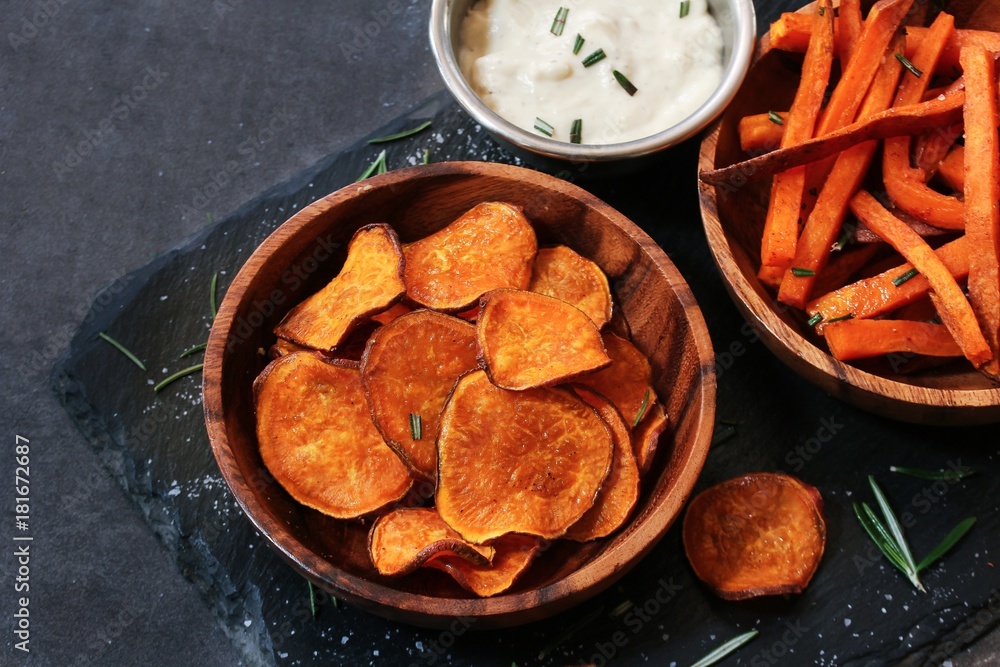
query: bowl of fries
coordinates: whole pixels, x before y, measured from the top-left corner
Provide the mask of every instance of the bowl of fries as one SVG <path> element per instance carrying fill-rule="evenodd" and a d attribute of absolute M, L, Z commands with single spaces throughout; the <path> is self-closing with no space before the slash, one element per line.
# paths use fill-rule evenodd
<path fill-rule="evenodd" d="M 446 627 L 460 616 L 477 628 L 505 627 L 540 619 L 572 606 L 610 586 L 651 550 L 679 515 L 705 461 L 714 422 L 715 381 L 711 338 L 689 288 L 663 251 L 633 223 L 585 191 L 551 176 L 507 165 L 454 162 L 400 169 L 348 186 L 304 208 L 274 232 L 240 270 L 221 305 L 206 352 L 204 398 L 207 429 L 222 474 L 245 514 L 275 550 L 305 577 L 331 594 L 382 617 L 430 627 Z"/>
<path fill-rule="evenodd" d="M 701 147 L 699 185 L 704 226 L 714 259 L 737 306 L 758 328 L 766 345 L 788 366 L 829 393 L 863 409 L 905 422 L 952 425 L 1000 421 L 998 227 L 997 90 L 993 52 L 1000 50 L 1000 34 L 958 25 L 949 14 L 926 15 L 907 0 L 880 0 L 865 17 L 855 1 L 840 2 L 835 21 L 832 5 L 825 0 L 779 18 L 761 43 L 759 55 L 742 89 Z"/>

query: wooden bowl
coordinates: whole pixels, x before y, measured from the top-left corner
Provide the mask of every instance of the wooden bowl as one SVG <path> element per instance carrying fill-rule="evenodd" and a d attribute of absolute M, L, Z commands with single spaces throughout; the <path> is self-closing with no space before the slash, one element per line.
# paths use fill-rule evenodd
<path fill-rule="evenodd" d="M 678 516 L 703 466 L 713 430 L 715 399 L 714 355 L 704 319 L 685 281 L 661 249 L 640 229 L 606 204 L 576 186 L 543 174 L 506 165 L 454 162 L 402 169 L 346 187 L 304 208 L 273 233 L 253 254 L 228 290 L 213 327 L 205 357 L 204 404 L 208 433 L 218 465 L 234 496 L 257 529 L 296 570 L 322 588 L 356 606 L 388 618 L 431 627 L 445 627 L 457 617 L 469 618 L 476 628 L 504 627 L 541 619 L 581 601 L 608 587 L 653 548 Z M 444 574 L 430 569 L 400 578 L 381 577 L 373 569 L 365 546 L 369 524 L 333 520 L 293 501 L 265 470 L 258 451 L 251 383 L 267 362 L 264 351 L 274 342 L 273 327 L 291 307 L 332 279 L 343 263 L 342 248 L 361 225 L 388 221 L 406 243 L 439 229 L 476 204 L 486 200 L 502 200 L 522 206 L 535 227 L 540 244 L 564 243 L 599 264 L 609 276 L 619 310 L 631 327 L 634 343 L 651 358 L 656 389 L 671 419 L 630 522 L 609 539 L 583 544 L 555 541 L 510 592 L 488 599 L 473 598 Z"/>
<path fill-rule="evenodd" d="M 862 409 L 897 420 L 938 425 L 971 425 L 1000 421 L 1000 390 L 965 362 L 956 362 L 940 368 L 910 374 L 896 373 L 890 364 L 871 363 L 863 369 L 834 359 L 806 322 L 806 315 L 780 303 L 758 278 L 760 248 L 771 178 L 751 179 L 736 188 L 716 188 L 699 182 L 702 219 L 710 249 L 730 295 L 747 321 L 755 324 L 765 345 L 787 366 L 832 395 Z M 737 125 L 742 116 L 789 108 L 798 80 L 801 57 L 770 49 L 767 36 L 760 43 L 759 54 L 737 96 L 701 144 L 699 172 L 732 164 L 746 158 L 740 149 Z"/>

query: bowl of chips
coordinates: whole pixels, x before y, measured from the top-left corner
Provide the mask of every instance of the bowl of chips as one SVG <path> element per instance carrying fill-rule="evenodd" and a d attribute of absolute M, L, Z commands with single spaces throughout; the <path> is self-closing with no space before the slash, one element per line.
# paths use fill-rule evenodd
<path fill-rule="evenodd" d="M 389 619 L 440 628 L 463 616 L 479 629 L 533 622 L 563 610 L 609 587 L 654 547 L 679 515 L 705 462 L 714 420 L 715 382 L 712 348 L 706 325 L 688 286 L 662 250 L 633 223 L 586 191 L 551 176 L 508 165 L 453 162 L 401 169 L 348 186 L 304 208 L 273 233 L 253 254 L 229 287 L 210 336 L 205 363 L 204 402 L 208 435 L 221 472 L 244 513 L 275 550 L 312 583 L 347 602 Z"/>

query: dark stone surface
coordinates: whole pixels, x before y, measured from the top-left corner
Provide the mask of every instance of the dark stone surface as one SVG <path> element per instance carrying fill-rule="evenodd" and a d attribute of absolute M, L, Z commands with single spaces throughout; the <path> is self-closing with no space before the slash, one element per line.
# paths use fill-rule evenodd
<path fill-rule="evenodd" d="M 182 366 L 175 354 L 207 332 L 207 280 L 223 259 L 247 251 L 288 210 L 243 221 L 233 241 L 207 236 L 219 254 L 170 253 L 140 274 L 129 273 L 201 229 L 208 235 L 232 228 L 238 217 L 210 223 L 409 109 L 441 86 L 425 43 L 427 3 L 292 3 L 233 0 L 195 5 L 59 1 L 9 3 L 0 17 L 0 214 L 5 222 L 0 282 L 3 305 L 0 408 L 9 445 L 0 467 L 12 478 L 14 435 L 31 439 L 31 655 L 13 650 L 14 593 L 0 596 L 5 664 L 268 664 L 275 646 L 278 663 L 314 661 L 311 650 L 345 664 L 398 664 L 421 659 L 442 636 L 391 624 L 326 601 L 313 622 L 304 584 L 261 545 L 230 501 L 204 448 L 195 377 L 154 398 L 146 380 Z M 707 258 L 694 205 L 693 144 L 657 172 L 631 183 L 602 183 L 591 187 L 650 231 L 686 275 L 706 313 L 718 351 L 740 342 L 743 353 L 722 361 L 718 415 L 739 421 L 736 436 L 713 449 L 701 485 L 753 468 L 793 470 L 827 493 L 831 525 L 831 550 L 809 594 L 798 600 L 733 605 L 713 600 L 693 581 L 679 554 L 676 530 L 621 586 L 583 608 L 537 627 L 510 633 L 463 635 L 448 655 L 459 664 L 487 654 L 495 664 L 532 663 L 547 634 L 597 615 L 551 656 L 556 665 L 594 659 L 620 629 L 630 639 L 615 665 L 700 653 L 742 628 L 756 625 L 768 631 L 740 655 L 742 665 L 772 649 L 786 619 L 808 619 L 805 639 L 781 663 L 878 664 L 912 653 L 906 664 L 927 664 L 920 653 L 959 640 L 996 625 L 996 610 L 974 616 L 976 604 L 995 596 L 996 474 L 995 431 L 924 429 L 893 424 L 844 407 L 791 375 L 745 333 Z M 983 471 L 926 506 L 913 500 L 927 484 L 878 473 L 901 511 L 910 504 L 919 516 L 912 540 L 920 553 L 961 516 L 974 513 L 982 520 L 952 557 L 927 575 L 931 595 L 920 597 L 882 563 L 859 574 L 850 557 L 859 535 L 848 505 L 864 491 L 864 475 L 890 463 L 934 466 L 957 460 Z M 73 362 L 114 384 L 87 395 L 97 410 L 75 398 L 64 413 L 48 385 L 49 372 L 80 326 L 134 322 L 132 329 L 111 330 L 154 362 L 146 375 L 86 335 L 76 343 Z M 639 633 L 610 611 L 626 598 L 639 606 L 651 600 L 664 573 L 683 588 Z M 798 470 L 794 453 L 831 417 L 845 427 Z M 342 48 L 380 11 L 393 9 L 375 39 L 347 58 Z M 994 664 L 996 632 L 972 654 L 956 655 L 954 665 Z M 758 3 L 762 23 L 788 3 Z M 3 548 L 0 572 L 14 572 L 13 548 Z M 354 175 L 359 153 L 328 184 Z M 169 283 L 146 281 L 157 267 L 165 270 Z M 184 462 L 172 456 L 175 447 L 192 455 Z M 4 506 L 13 507 L 14 490 L 7 486 Z M 305 181 L 278 189 L 290 195 Z M 11 546 L 12 526 L 0 532 Z M 98 294 L 111 284 L 113 300 Z"/>

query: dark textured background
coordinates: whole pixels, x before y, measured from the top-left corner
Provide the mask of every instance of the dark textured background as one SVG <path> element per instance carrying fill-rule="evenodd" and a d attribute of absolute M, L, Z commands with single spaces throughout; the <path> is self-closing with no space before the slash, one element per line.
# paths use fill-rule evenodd
<path fill-rule="evenodd" d="M 185 578 L 57 402 L 47 377 L 100 291 L 277 183 L 284 181 L 407 110 L 441 87 L 426 42 L 427 2 L 299 3 L 229 0 L 182 5 L 163 2 L 49 0 L 5 3 L 0 21 L 0 175 L 2 334 L 0 409 L 4 427 L 0 480 L 12 478 L 15 433 L 32 440 L 31 660 L 13 650 L 12 617 L 15 596 L 6 580 L 0 586 L 4 663 L 50 665 L 74 664 L 238 664 L 240 659 L 193 586 Z M 8 481 L 0 492 L 4 508 L 0 565 L 5 576 L 15 568 L 9 538 L 14 493 Z M 954 659 L 954 665 L 994 665 L 995 636 L 974 655 Z M 385 19 L 375 39 L 355 41 L 357 32 L 373 19 L 372 11 Z M 692 235 L 701 234 L 697 220 L 686 220 Z"/>

